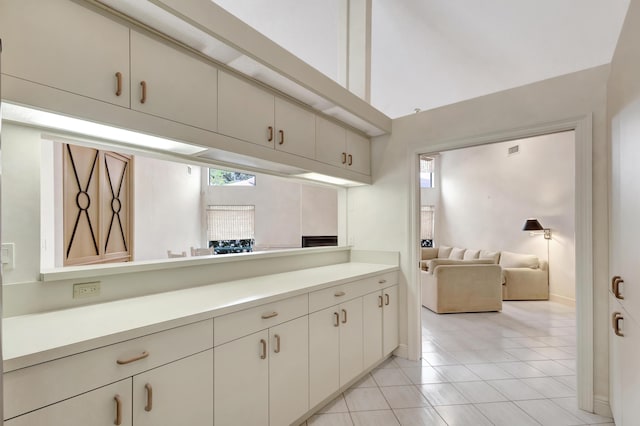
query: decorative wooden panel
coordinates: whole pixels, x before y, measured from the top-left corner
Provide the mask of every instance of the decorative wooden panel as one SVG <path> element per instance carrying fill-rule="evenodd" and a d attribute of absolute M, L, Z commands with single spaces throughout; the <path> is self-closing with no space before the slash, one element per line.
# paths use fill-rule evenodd
<path fill-rule="evenodd" d="M 89 264 L 131 260 L 131 182 L 130 173 L 132 158 L 116 153 L 103 151 L 92 148 L 75 145 L 63 144 L 63 165 L 64 265 L 72 265 Z"/>

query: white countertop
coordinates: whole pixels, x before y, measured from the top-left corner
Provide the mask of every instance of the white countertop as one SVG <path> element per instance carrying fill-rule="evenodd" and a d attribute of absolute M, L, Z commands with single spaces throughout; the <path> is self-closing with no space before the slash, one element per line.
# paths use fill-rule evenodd
<path fill-rule="evenodd" d="M 12 317 L 3 320 L 3 340 L 4 372 L 9 371 L 148 334 L 293 296 L 398 269 L 393 265 L 351 262 L 227 282 L 99 304 L 49 312 Z"/>

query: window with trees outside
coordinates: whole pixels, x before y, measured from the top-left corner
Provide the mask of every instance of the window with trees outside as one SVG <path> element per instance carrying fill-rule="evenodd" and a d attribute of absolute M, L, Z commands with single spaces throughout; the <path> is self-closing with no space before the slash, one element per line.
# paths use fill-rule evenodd
<path fill-rule="evenodd" d="M 433 247 L 434 225 L 434 206 L 421 206 L 421 223 L 420 227 L 421 245 L 423 247 Z"/>
<path fill-rule="evenodd" d="M 256 182 L 256 176 L 254 175 L 235 171 L 231 171 L 219 169 L 209 168 L 209 175 L 208 184 L 212 186 L 222 186 L 226 185 L 245 186 L 255 186 Z"/>
<path fill-rule="evenodd" d="M 207 211 L 207 232 L 209 244 L 209 248 L 213 248 L 216 254 L 221 254 L 251 252 L 255 243 L 255 205 L 209 205 Z"/>
<path fill-rule="evenodd" d="M 434 188 L 434 159 L 430 157 L 420 156 L 420 188 Z"/>

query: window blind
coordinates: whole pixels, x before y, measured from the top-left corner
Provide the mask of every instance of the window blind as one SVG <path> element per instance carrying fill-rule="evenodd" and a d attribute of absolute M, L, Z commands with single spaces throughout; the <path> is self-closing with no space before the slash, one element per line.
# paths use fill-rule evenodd
<path fill-rule="evenodd" d="M 421 221 L 420 232 L 421 240 L 433 240 L 434 220 L 434 206 L 421 206 Z"/>
<path fill-rule="evenodd" d="M 251 205 L 209 205 L 207 211 L 208 233 L 208 241 L 223 240 L 250 239 L 255 239 L 255 206 Z"/>

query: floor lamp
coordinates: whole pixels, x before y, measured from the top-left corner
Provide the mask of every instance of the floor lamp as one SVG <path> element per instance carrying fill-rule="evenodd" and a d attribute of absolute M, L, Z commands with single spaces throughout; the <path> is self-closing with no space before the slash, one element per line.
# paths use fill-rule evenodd
<path fill-rule="evenodd" d="M 524 231 L 528 231 L 532 235 L 539 234 L 542 230 L 545 240 L 547 240 L 547 278 L 548 284 L 550 287 L 550 279 L 549 281 L 550 273 L 550 262 L 549 241 L 551 238 L 551 229 L 543 227 L 537 219 L 533 218 L 526 219 L 526 221 L 522 229 Z"/>

